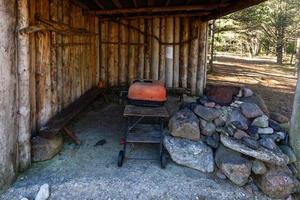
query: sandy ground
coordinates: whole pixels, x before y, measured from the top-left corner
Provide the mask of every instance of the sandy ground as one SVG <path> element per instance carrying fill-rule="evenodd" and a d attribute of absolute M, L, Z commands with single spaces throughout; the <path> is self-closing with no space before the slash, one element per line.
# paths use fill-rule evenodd
<path fill-rule="evenodd" d="M 218 178 L 213 174 L 207 174 L 177 165 L 169 161 L 166 169 L 161 169 L 158 161 L 154 160 L 127 160 L 121 169 L 117 167 L 117 156 L 120 149 L 119 141 L 125 129 L 125 121 L 122 116 L 123 106 L 116 104 L 103 105 L 102 101 L 98 100 L 75 119 L 68 127 L 75 132 L 82 142 L 80 146 L 74 144 L 66 139 L 62 151 L 54 159 L 44 162 L 34 163 L 31 168 L 24 173 L 20 175 L 16 182 L 11 187 L 0 196 L 0 200 L 18 200 L 22 197 L 27 197 L 33 199 L 38 190 L 39 186 L 45 183 L 50 184 L 51 190 L 51 200 L 67 200 L 122 199 L 196 199 L 203 200 L 226 199 L 258 199 L 262 200 L 267 198 L 260 193 L 252 194 L 245 189 L 237 186 L 226 180 L 222 180 Z M 129 155 L 134 157 L 139 156 L 158 159 L 158 146 L 131 146 Z M 100 139 L 104 139 L 108 142 L 102 146 L 94 146 Z M 174 109 L 173 105 L 170 106 Z"/>
<path fill-rule="evenodd" d="M 234 85 L 247 86 L 251 88 L 263 98 L 270 111 L 279 112 L 289 117 L 291 116 L 293 100 L 296 83 L 295 68 L 288 65 L 276 65 L 275 60 L 262 58 L 250 59 L 234 56 L 224 56 L 218 55 L 215 63 L 214 61 L 214 72 L 208 75 L 208 83 L 224 85 Z"/>

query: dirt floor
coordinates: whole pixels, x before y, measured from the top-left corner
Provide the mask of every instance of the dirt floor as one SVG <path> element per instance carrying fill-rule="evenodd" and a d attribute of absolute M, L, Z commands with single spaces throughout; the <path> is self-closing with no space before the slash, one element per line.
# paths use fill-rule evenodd
<path fill-rule="evenodd" d="M 218 56 L 213 68 L 213 73 L 208 75 L 208 83 L 224 85 L 234 85 L 247 86 L 254 90 L 256 94 L 258 94 L 264 99 L 266 104 L 271 112 L 279 112 L 289 117 L 291 116 L 294 93 L 296 84 L 295 68 L 288 65 L 276 65 L 275 60 L 262 58 L 250 59 L 234 56 Z"/>
<path fill-rule="evenodd" d="M 117 168 L 117 154 L 122 147 L 119 142 L 125 130 L 125 120 L 122 116 L 124 107 L 116 103 L 104 104 L 102 99 L 99 99 L 72 121 L 68 128 L 76 133 L 83 143 L 77 146 L 66 139 L 61 152 L 51 160 L 33 164 L 31 168 L 19 176 L 17 180 L 10 188 L 0 195 L 0 200 L 20 200 L 22 196 L 33 199 L 42 184 L 47 183 L 51 186 L 51 199 L 65 200 L 124 199 L 205 199 L 209 200 L 220 199 L 257 199 L 262 200 L 267 198 L 259 192 L 252 193 L 245 187 L 239 187 L 227 180 L 222 180 L 213 174 L 203 173 L 177 165 L 169 161 L 166 169 L 161 169 L 157 160 L 127 160 L 122 168 Z M 264 98 L 272 111 L 278 111 L 289 115 L 291 111 L 291 105 L 295 82 L 291 69 L 277 66 L 273 64 L 261 64 L 249 62 L 235 58 L 225 58 L 219 57 L 214 69 L 215 73 L 209 76 L 209 82 L 224 84 L 234 84 L 247 85 Z M 158 146 L 130 146 L 129 156 L 134 157 L 139 156 L 158 159 Z M 170 111 L 176 110 L 176 99 L 170 98 L 168 105 Z M 98 140 L 106 139 L 106 144 L 95 146 Z"/>

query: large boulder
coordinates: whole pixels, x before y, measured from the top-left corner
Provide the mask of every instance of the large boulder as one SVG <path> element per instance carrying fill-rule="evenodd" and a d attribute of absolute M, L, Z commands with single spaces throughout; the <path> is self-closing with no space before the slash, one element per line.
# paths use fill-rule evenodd
<path fill-rule="evenodd" d="M 239 98 L 240 101 L 249 103 L 253 103 L 259 106 L 262 111 L 267 115 L 269 115 L 269 112 L 267 107 L 264 101 L 258 94 L 254 94 L 254 95 L 247 97 L 245 97 Z"/>
<path fill-rule="evenodd" d="M 220 145 L 216 152 L 215 159 L 217 165 L 219 169 L 221 169 L 224 174 L 234 183 L 240 186 L 242 186 L 246 184 L 251 173 L 252 162 L 247 159 L 242 157 L 240 153 L 237 152 L 225 147 L 222 145 Z"/>
<path fill-rule="evenodd" d="M 194 109 L 194 113 L 201 118 L 207 121 L 211 121 L 219 117 L 221 113 L 217 109 L 213 108 L 206 107 L 201 105 L 197 105 Z"/>
<path fill-rule="evenodd" d="M 169 128 L 170 134 L 176 137 L 180 137 L 189 139 L 194 140 L 199 140 L 200 136 L 199 121 L 196 115 L 190 110 L 186 108 L 185 108 L 174 114 L 169 121 Z"/>
<path fill-rule="evenodd" d="M 234 109 L 230 114 L 228 119 L 227 122 L 227 123 L 231 123 L 236 127 L 239 129 L 243 130 L 247 130 L 248 128 L 248 124 L 249 126 L 250 122 L 247 118 L 246 119 L 240 111 L 239 109 Z"/>
<path fill-rule="evenodd" d="M 212 149 L 205 144 L 201 141 L 198 141 L 198 142 L 186 139 L 176 138 L 169 136 L 165 136 L 163 142 L 166 149 L 169 153 L 173 161 L 177 163 L 178 164 L 182 165 L 198 170 L 202 172 L 209 172 L 209 173 L 214 171 L 214 162 L 213 153 Z"/>
<path fill-rule="evenodd" d="M 206 89 L 206 94 L 209 100 L 216 102 L 217 104 L 224 105 L 229 105 L 232 101 L 234 96 L 238 94 L 240 89 L 239 87 L 231 86 L 216 86 L 209 85 Z"/>
<path fill-rule="evenodd" d="M 253 149 L 243 144 L 242 144 L 240 140 L 236 140 L 224 135 L 221 135 L 220 138 L 221 143 L 225 146 L 235 151 L 239 152 L 243 154 L 257 159 L 271 164 L 280 165 L 284 166 L 288 164 L 289 160 L 288 156 L 284 154 L 280 151 L 272 151 L 267 149 L 263 147 L 260 147 L 256 150 Z"/>
<path fill-rule="evenodd" d="M 251 103 L 244 103 L 242 104 L 241 105 L 241 110 L 244 116 L 249 119 L 255 118 L 263 115 L 263 113 L 261 109 L 255 104 Z"/>
<path fill-rule="evenodd" d="M 62 147 L 63 143 L 63 138 L 61 134 L 57 134 L 57 135 L 50 139 L 48 139 L 38 136 L 34 137 L 31 141 L 31 145 L 32 161 L 43 161 L 48 160 L 52 158 L 58 153 L 59 153 Z"/>
<path fill-rule="evenodd" d="M 258 186 L 262 191 L 262 192 L 266 194 L 270 197 L 279 199 L 286 198 L 291 194 L 297 191 L 297 189 L 299 190 L 300 185 L 298 180 L 294 177 L 290 170 L 286 167 L 278 167 L 272 166 L 265 174 L 258 176 L 255 177 L 255 180 Z"/>

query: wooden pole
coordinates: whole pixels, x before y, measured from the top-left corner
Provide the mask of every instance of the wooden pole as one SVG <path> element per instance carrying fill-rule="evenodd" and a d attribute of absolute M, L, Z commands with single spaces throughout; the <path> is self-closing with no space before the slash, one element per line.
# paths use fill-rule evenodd
<path fill-rule="evenodd" d="M 129 73 L 128 75 L 129 79 L 128 80 L 130 85 L 135 78 L 136 80 L 136 67 L 137 61 L 137 49 L 135 45 L 129 45 L 129 64 L 128 62 L 129 69 Z M 137 42 L 137 32 L 133 29 L 129 29 L 129 42 Z M 130 26 L 137 27 L 138 27 L 138 22 L 135 18 L 135 20 L 130 20 Z"/>
<path fill-rule="evenodd" d="M 191 42 L 190 53 L 190 57 L 189 55 L 190 61 L 189 60 L 190 66 L 189 71 L 190 83 L 191 93 L 192 95 L 196 95 L 196 87 L 197 75 L 198 57 L 198 51 L 199 43 L 198 39 L 199 38 L 195 39 Z M 199 31 L 198 22 L 195 18 L 192 22 L 191 27 L 191 37 L 194 38 L 198 37 Z"/>
<path fill-rule="evenodd" d="M 213 67 L 214 55 L 214 46 L 215 36 L 215 32 L 216 20 L 213 20 L 211 27 L 211 43 L 210 47 L 211 45 L 210 52 L 210 58 L 208 71 L 211 71 L 209 72 L 213 71 Z"/>
<path fill-rule="evenodd" d="M 145 79 L 150 79 L 151 62 L 151 51 L 152 43 L 152 39 L 149 35 L 153 34 L 152 33 L 152 19 L 147 19 L 147 35 L 146 39 L 147 45 L 145 51 Z"/>
<path fill-rule="evenodd" d="M 121 86 L 126 86 L 127 84 L 127 77 L 128 71 L 127 73 L 128 61 L 128 45 L 120 45 L 119 52 L 119 56 L 120 60 L 119 65 L 119 82 Z M 120 41 L 121 43 L 125 43 L 128 42 L 128 27 L 124 26 L 125 25 L 120 25 Z M 129 22 L 126 20 L 122 20 L 120 21 L 124 24 L 126 24 Z"/>
<path fill-rule="evenodd" d="M 173 66 L 174 64 L 173 73 L 173 87 L 179 88 L 179 45 L 175 45 L 174 48 L 174 61 Z M 174 21 L 174 42 L 179 43 L 180 41 L 180 19 L 179 17 L 175 17 Z"/>
<path fill-rule="evenodd" d="M 0 31 L 1 35 L 0 40 L 0 89 L 1 93 L 0 98 L 0 168 L 1 171 L 0 176 L 0 188 L 6 187 L 12 183 L 15 178 L 18 168 L 17 164 L 18 148 L 18 137 L 16 120 L 17 122 L 16 95 L 16 58 L 15 54 L 16 50 L 15 35 L 16 20 L 17 16 L 15 8 L 16 8 L 16 1 L 12 0 L 0 1 Z"/>
<path fill-rule="evenodd" d="M 173 45 L 170 45 L 166 46 L 166 86 L 168 87 L 172 87 L 173 85 L 173 65 L 174 53 L 174 49 Z M 166 20 L 166 40 L 169 44 L 170 43 L 174 42 L 174 33 L 173 35 L 174 29 L 174 18 L 171 17 L 167 17 Z"/>
<path fill-rule="evenodd" d="M 109 45 L 101 43 L 101 55 L 100 62 L 101 60 L 100 67 L 100 80 L 104 82 L 107 86 L 108 81 L 107 80 L 107 60 L 108 62 L 107 55 L 107 46 Z M 100 28 L 101 32 L 100 31 L 101 37 L 101 42 L 104 42 L 108 40 L 108 21 L 103 21 L 105 22 L 101 22 Z"/>
<path fill-rule="evenodd" d="M 291 118 L 290 131 L 289 135 L 290 137 L 290 143 L 296 155 L 297 160 L 295 163 L 298 173 L 297 175 L 299 179 L 300 177 L 300 129 L 300 76 L 298 73 L 298 77 L 296 89 L 294 99 L 292 114 Z M 298 34 L 297 44 L 296 63 L 296 69 L 300 69 L 300 30 Z"/>
<path fill-rule="evenodd" d="M 196 94 L 200 96 L 202 96 L 204 91 L 206 75 L 206 70 L 207 62 L 206 64 L 207 50 L 206 46 L 207 42 L 207 23 L 205 22 L 199 21 L 199 48 L 198 61 L 197 80 Z"/>
<path fill-rule="evenodd" d="M 159 42 L 154 38 L 152 38 L 152 58 L 151 67 L 152 75 L 152 79 L 157 80 L 158 80 L 159 76 Z M 160 18 L 154 18 L 153 20 L 153 24 L 152 33 L 155 37 L 159 37 L 160 33 Z"/>
<path fill-rule="evenodd" d="M 180 51 L 180 68 L 181 86 L 183 88 L 187 88 L 187 82 L 189 58 L 189 43 L 185 43 L 181 46 Z M 189 31 L 190 26 L 190 22 L 188 17 L 184 17 L 182 21 L 182 29 L 183 29 L 181 33 L 181 41 L 187 41 L 189 40 L 190 30 Z"/>
<path fill-rule="evenodd" d="M 165 63 L 166 58 L 165 60 L 166 55 L 165 52 L 165 47 L 166 49 L 165 45 L 161 44 L 160 45 L 160 61 L 159 65 L 160 63 L 159 74 L 159 79 L 165 83 L 165 71 L 166 71 L 165 67 L 166 61 Z M 165 36 L 166 32 L 165 34 L 166 29 L 165 26 L 166 28 L 165 22 L 166 24 L 166 18 L 161 18 L 161 23 L 160 28 L 161 26 L 160 36 L 160 40 L 163 42 L 165 42 Z"/>
<path fill-rule="evenodd" d="M 144 75 L 145 61 L 145 49 L 144 45 L 140 45 L 139 47 L 138 60 L 138 78 L 140 79 L 144 79 Z M 140 18 L 139 21 L 139 27 L 140 31 L 145 32 L 145 20 L 142 18 Z M 145 43 L 145 36 L 143 34 L 139 34 L 139 43 Z"/>
<path fill-rule="evenodd" d="M 63 58 L 63 51 L 61 46 L 57 48 L 56 49 L 57 53 L 56 51 L 57 74 L 57 97 L 58 111 L 62 111 L 61 110 L 63 106 L 63 94 L 62 90 L 63 86 L 63 76 L 62 72 Z M 58 1 L 58 20 L 59 22 L 63 22 L 63 6 L 62 1 Z M 57 37 L 57 41 L 60 45 L 62 42 L 62 35 L 58 34 Z M 32 4 L 34 4 L 33 2 Z"/>
<path fill-rule="evenodd" d="M 118 86 L 118 76 L 119 66 L 118 68 L 119 64 L 119 46 L 118 44 L 114 44 L 114 86 Z M 115 23 L 114 24 L 114 30 L 113 34 L 114 40 L 112 41 L 117 42 L 119 41 L 119 24 Z"/>
<path fill-rule="evenodd" d="M 100 79 L 100 40 L 99 36 L 100 38 L 99 29 L 99 19 L 100 18 L 96 17 L 95 21 L 95 25 L 96 35 L 97 33 L 96 38 L 96 85 L 99 81 Z"/>
<path fill-rule="evenodd" d="M 30 139 L 31 135 L 30 124 L 30 66 L 29 43 L 29 34 L 18 34 L 18 56 L 17 60 L 18 80 L 18 86 L 19 98 L 18 107 L 19 111 L 18 120 L 18 136 L 19 170 L 23 171 L 29 167 L 31 163 L 31 150 Z M 29 12 L 28 1 L 18 0 L 18 29 L 21 29 L 25 27 L 29 26 Z"/>
<path fill-rule="evenodd" d="M 114 84 L 114 54 L 115 56 L 114 49 L 114 44 L 109 44 L 108 47 L 108 79 L 108 83 L 109 87 L 113 86 Z M 109 25 L 109 33 L 108 35 L 109 41 L 114 41 L 115 38 L 114 37 L 115 26 L 113 25 L 115 24 L 114 22 L 110 22 Z"/>

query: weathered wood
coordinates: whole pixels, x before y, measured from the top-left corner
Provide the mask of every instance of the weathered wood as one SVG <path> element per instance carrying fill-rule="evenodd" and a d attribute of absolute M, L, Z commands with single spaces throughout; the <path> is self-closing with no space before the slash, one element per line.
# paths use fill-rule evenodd
<path fill-rule="evenodd" d="M 205 22 L 201 22 L 200 20 L 199 25 L 199 49 L 198 62 L 197 79 L 196 94 L 200 96 L 202 96 L 204 91 L 205 83 L 206 75 L 205 77 L 206 72 L 207 60 L 206 60 L 207 50 L 206 46 L 207 42 L 207 23 Z"/>
<path fill-rule="evenodd" d="M 151 63 L 152 79 L 157 80 L 158 80 L 159 76 L 159 42 L 154 38 L 152 38 L 152 61 Z M 153 21 L 152 33 L 155 37 L 159 37 L 160 35 L 160 18 L 154 18 Z"/>
<path fill-rule="evenodd" d="M 31 136 L 30 119 L 30 65 L 29 42 L 29 35 L 25 34 L 18 34 L 18 54 L 17 61 L 18 83 L 18 114 L 18 148 L 19 170 L 23 171 L 29 167 L 31 163 L 31 149 L 30 140 Z M 18 0 L 18 29 L 21 29 L 29 25 L 29 10 L 28 1 Z"/>
<path fill-rule="evenodd" d="M 64 127 L 63 130 L 66 135 L 75 143 L 78 145 L 82 144 L 81 143 L 81 142 L 74 132 L 70 131 L 68 128 Z"/>
<path fill-rule="evenodd" d="M 160 63 L 159 70 L 159 80 L 163 81 L 164 83 L 165 81 L 165 56 L 166 58 L 165 51 L 165 45 L 161 44 L 160 45 L 160 61 L 159 65 Z M 161 21 L 160 28 L 161 26 L 160 35 L 160 40 L 163 42 L 165 42 L 165 33 L 166 35 L 165 30 L 166 30 L 165 28 L 166 18 L 162 18 Z"/>
<path fill-rule="evenodd" d="M 159 117 L 168 118 L 169 116 L 169 114 L 167 110 L 164 106 L 158 107 L 146 107 L 130 105 L 126 105 L 123 115 L 125 117 L 136 116 L 153 117 Z"/>
<path fill-rule="evenodd" d="M 152 19 L 148 19 L 147 22 L 146 33 L 147 31 L 146 39 L 147 45 L 145 49 L 145 69 L 144 78 L 146 79 L 150 79 L 151 62 L 151 56 L 152 38 L 150 36 L 152 33 Z"/>
<path fill-rule="evenodd" d="M 100 29 L 99 24 L 99 19 L 100 18 L 96 17 L 95 22 L 95 31 L 97 35 L 96 36 L 96 64 L 96 83 L 98 83 L 100 79 L 100 40 L 99 27 Z"/>
<path fill-rule="evenodd" d="M 188 68 L 189 56 L 188 58 L 189 52 L 189 44 L 187 43 L 185 43 L 181 46 L 180 51 L 180 71 L 181 87 L 186 88 L 187 88 L 187 84 Z M 188 17 L 186 17 L 182 19 L 182 28 L 181 37 L 181 41 L 188 41 L 189 39 L 190 32 L 189 30 L 190 26 L 190 22 Z"/>
<path fill-rule="evenodd" d="M 12 0 L 4 0 L 0 2 L 0 35 L 1 33 L 0 42 L 0 89 L 1 93 L 0 100 L 0 171 L 0 188 L 8 186 L 15 178 L 17 171 L 18 140 L 17 135 L 17 128 L 16 124 L 17 120 L 16 97 L 16 65 L 15 61 L 16 59 L 15 55 L 16 51 L 15 35 L 16 19 L 17 15 L 16 10 L 16 1 Z"/>
<path fill-rule="evenodd" d="M 108 44 L 108 64 L 107 62 L 108 68 L 108 82 L 109 86 L 113 86 L 114 84 L 114 66 L 114 48 L 114 44 L 110 44 L 109 46 Z M 114 22 L 110 22 L 109 25 L 109 32 L 108 36 L 110 41 L 114 41 L 115 37 L 114 28 L 115 28 L 114 24 L 115 24 Z"/>
<path fill-rule="evenodd" d="M 118 50 L 119 46 L 118 44 L 114 44 L 114 52 L 113 50 L 114 54 L 114 86 L 117 86 L 118 84 L 118 75 L 119 73 L 118 74 L 119 67 L 118 69 L 119 62 L 118 64 L 119 58 L 119 52 Z M 113 40 L 114 42 L 118 42 L 119 38 L 119 24 L 115 23 L 114 24 L 114 30 L 113 35 L 114 39 Z"/>
<path fill-rule="evenodd" d="M 87 106 L 92 102 L 100 95 L 100 91 L 97 87 L 88 91 L 78 99 L 67 107 L 65 108 L 59 113 L 55 116 L 50 119 L 45 125 L 40 128 L 39 133 L 40 136 L 46 138 L 52 138 L 57 134 L 58 134 L 60 130 L 66 126 L 70 121 L 71 120 Z"/>
<path fill-rule="evenodd" d="M 198 58 L 198 54 L 199 48 L 198 50 L 199 44 L 199 40 L 197 39 L 199 38 L 195 39 L 191 42 L 190 51 L 190 57 L 189 55 L 190 61 L 189 60 L 190 66 L 189 71 L 190 83 L 191 93 L 192 95 L 196 95 L 196 90 L 197 74 Z M 192 22 L 191 27 L 191 33 L 192 37 L 198 36 L 199 32 L 198 20 L 194 19 Z"/>
<path fill-rule="evenodd" d="M 166 86 L 168 87 L 172 87 L 173 85 L 173 65 L 174 53 L 174 49 L 173 45 L 170 45 L 166 46 Z M 170 17 L 167 17 L 166 20 L 166 41 L 170 43 L 172 43 L 174 40 L 174 18 Z"/>
<path fill-rule="evenodd" d="M 161 141 L 162 136 L 161 132 L 160 127 L 159 125 L 147 124 L 138 124 L 129 132 L 126 140 L 127 142 L 140 143 L 146 143 L 159 144 Z"/>
<path fill-rule="evenodd" d="M 136 79 L 137 75 L 136 77 L 137 71 L 136 73 L 137 65 L 137 49 L 135 45 L 130 45 L 129 48 L 129 52 L 128 57 L 129 55 L 128 72 L 128 78 L 129 84 L 133 82 L 132 81 Z M 138 38 L 138 36 L 136 30 L 132 29 L 129 29 L 129 42 L 137 42 Z M 136 20 L 131 20 L 130 23 L 130 25 L 134 27 L 138 27 L 138 21 Z"/>
<path fill-rule="evenodd" d="M 128 60 L 128 45 L 121 45 L 119 49 L 119 60 L 120 58 L 119 67 L 119 82 L 121 86 L 126 86 L 127 84 L 127 78 L 128 72 L 127 74 Z M 125 43 L 128 42 L 128 27 L 123 25 L 120 25 L 120 41 L 121 43 Z M 121 20 L 122 24 L 127 24 L 127 20 Z"/>
<path fill-rule="evenodd" d="M 174 48 L 174 55 L 173 72 L 173 87 L 179 87 L 179 45 L 175 45 Z M 175 17 L 174 20 L 174 41 L 175 43 L 179 43 L 180 41 L 180 19 L 179 17 Z"/>
<path fill-rule="evenodd" d="M 190 11 L 206 11 L 213 10 L 215 9 L 224 7 L 228 5 L 229 4 L 221 3 L 207 3 L 203 4 L 193 5 L 177 6 L 173 6 L 153 7 L 149 7 L 129 8 L 113 9 L 109 10 L 107 9 L 103 10 L 91 11 L 91 13 L 93 13 L 97 15 L 107 15 L 126 14 L 130 14 L 135 13 L 133 14 L 142 13 L 152 13 L 163 12 L 161 13 L 167 12 L 171 12 Z"/>
<path fill-rule="evenodd" d="M 63 50 L 61 46 L 57 48 L 56 49 L 56 55 L 57 73 L 57 103 L 58 111 L 62 111 L 61 110 L 63 106 L 63 75 L 62 71 L 63 63 Z M 63 21 L 63 5 L 62 1 L 58 1 L 58 8 L 57 6 L 58 12 L 58 21 L 62 23 Z M 62 42 L 62 35 L 58 34 L 57 37 L 57 43 L 61 44 Z"/>
<path fill-rule="evenodd" d="M 108 21 L 103 21 L 105 22 L 101 22 L 100 26 L 101 32 L 100 31 L 101 37 L 101 56 L 100 61 L 101 59 L 100 72 L 100 80 L 107 84 L 107 59 L 107 45 L 102 43 L 103 41 L 107 41 L 108 35 Z"/>
<path fill-rule="evenodd" d="M 144 45 L 140 45 L 142 46 L 139 46 L 138 61 L 138 77 L 139 79 L 143 79 L 144 77 L 145 59 L 145 49 Z M 145 32 L 145 20 L 142 18 L 140 18 L 139 21 L 139 27 L 140 31 Z M 145 44 L 145 36 L 143 34 L 139 34 L 139 43 Z"/>

